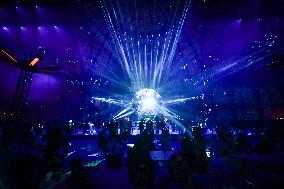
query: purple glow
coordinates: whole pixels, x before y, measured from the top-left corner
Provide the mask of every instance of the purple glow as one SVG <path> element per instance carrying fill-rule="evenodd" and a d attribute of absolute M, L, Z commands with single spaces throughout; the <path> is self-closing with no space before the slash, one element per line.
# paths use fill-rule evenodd
<path fill-rule="evenodd" d="M 44 31 L 44 27 L 42 26 L 38 26 L 38 31 L 43 32 Z"/>
<path fill-rule="evenodd" d="M 196 7 L 192 7 L 196 15 L 186 19 L 179 38 L 174 38 L 175 33 L 169 34 L 168 30 L 177 28 L 178 22 L 170 28 L 168 21 L 170 9 L 165 0 L 157 12 L 158 16 L 152 19 L 151 15 L 139 15 L 141 22 L 136 22 L 136 18 L 128 15 L 134 15 L 134 7 L 127 8 L 128 1 L 124 0 L 125 4 L 120 4 L 125 11 L 120 14 L 116 11 L 112 16 L 114 27 L 119 28 L 114 34 L 110 32 L 102 11 L 86 12 L 86 16 L 81 14 L 84 9 L 100 10 L 100 3 L 93 3 L 91 7 L 82 2 L 63 10 L 55 7 L 32 4 L 28 6 L 20 4 L 11 4 L 10 8 L 0 7 L 0 44 L 20 60 L 27 55 L 34 54 L 39 46 L 46 47 L 48 54 L 38 66 L 59 66 L 62 70 L 58 73 L 51 73 L 52 78 L 39 74 L 35 74 L 30 96 L 28 100 L 30 103 L 41 104 L 53 103 L 50 107 L 66 99 L 66 106 L 72 105 L 74 110 L 66 112 L 64 116 L 83 115 L 78 113 L 83 103 L 76 97 L 89 93 L 106 97 L 113 95 L 113 93 L 124 94 L 130 84 L 124 73 L 125 69 L 120 68 L 121 62 L 125 61 L 124 57 L 117 54 L 115 46 L 134 69 L 130 73 L 137 71 L 138 79 L 142 75 L 149 84 L 150 80 L 150 74 L 160 77 L 158 73 L 163 67 L 156 67 L 157 73 L 149 72 L 155 68 L 156 62 L 170 62 L 167 60 L 173 59 L 170 69 L 164 67 L 165 74 L 161 74 L 162 90 L 158 92 L 165 98 L 167 91 L 179 99 L 198 95 L 203 91 L 206 95 L 204 99 L 208 101 L 209 111 L 220 113 L 216 117 L 222 121 L 224 115 L 231 115 L 230 111 L 218 105 L 230 97 L 237 103 L 243 100 L 237 98 L 239 94 L 234 88 L 251 87 L 255 90 L 253 94 L 259 94 L 258 87 L 268 88 L 273 87 L 281 89 L 283 80 L 277 79 L 273 71 L 262 75 L 262 62 L 267 63 L 272 59 L 266 53 L 283 54 L 283 17 L 277 14 L 272 16 L 255 15 L 251 12 L 255 6 L 237 9 L 243 13 L 226 17 L 218 16 L 215 20 L 213 13 L 208 13 L 208 17 L 199 17 Z M 18 70 L 11 68 L 1 61 L 2 78 L 0 98 L 11 100 L 17 82 Z M 181 104 L 188 108 L 189 115 L 179 110 L 191 120 L 200 119 L 193 115 L 197 108 L 191 110 L 191 104 L 200 99 L 195 99 L 190 102 Z M 217 99 L 218 106 L 211 102 L 210 94 L 214 91 L 212 99 Z M 171 51 L 170 41 L 176 45 L 176 51 Z M 114 44 L 111 38 L 117 36 L 117 32 L 121 32 Z M 147 3 L 142 9 L 151 7 L 151 3 Z M 129 22 L 137 29 L 132 32 Z M 246 117 L 251 114 L 240 114 L 239 117 Z M 134 66 L 135 61 L 143 66 Z M 228 91 L 225 96 L 222 88 Z M 116 22 L 116 16 L 119 17 L 119 23 Z M 207 119 L 215 119 L 214 115 Z M 120 44 L 124 45 L 122 52 Z M 263 81 L 268 84 L 263 87 Z M 108 2 L 115 2 L 110 0 L 104 0 Z M 278 118 L 283 118 L 282 113 Z M 268 82 L 273 84 L 271 87 Z M 6 103 L 3 99 L 2 104 Z M 151 70 L 151 61 L 153 65 Z"/>
<path fill-rule="evenodd" d="M 17 6 L 15 7 L 17 12 L 21 12 L 22 10 L 22 8 L 21 8 Z"/>

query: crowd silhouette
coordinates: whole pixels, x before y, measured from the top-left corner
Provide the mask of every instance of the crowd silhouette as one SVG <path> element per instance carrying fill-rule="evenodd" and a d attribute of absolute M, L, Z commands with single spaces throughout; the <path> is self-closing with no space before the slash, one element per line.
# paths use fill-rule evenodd
<path fill-rule="evenodd" d="M 207 174 L 210 164 L 210 159 L 207 154 L 209 148 L 211 153 L 219 157 L 232 155 L 234 153 L 248 154 L 252 152 L 267 153 L 274 153 L 281 151 L 281 147 L 277 146 L 269 133 L 261 137 L 260 142 L 253 146 L 244 130 L 240 130 L 234 136 L 228 127 L 218 127 L 216 137 L 209 140 L 206 138 L 205 133 L 201 127 L 192 127 L 191 132 L 184 132 L 179 138 L 180 150 L 175 150 L 164 166 L 167 166 L 168 177 L 157 178 L 157 163 L 150 155 L 149 151 L 161 151 L 165 153 L 171 149 L 169 144 L 172 140 L 168 130 L 165 126 L 165 122 L 161 121 L 156 124 L 157 128 L 154 128 L 153 121 L 149 120 L 148 121 L 142 120 L 139 124 L 140 134 L 134 138 L 135 142 L 132 148 L 126 148 L 131 137 L 130 133 L 132 122 L 126 122 L 122 120 L 118 122 L 112 120 L 105 128 L 101 128 L 97 138 L 98 145 L 101 151 L 105 154 L 107 166 L 111 169 L 119 168 L 126 166 L 129 180 L 135 188 L 201 188 L 201 183 L 194 179 L 193 174 Z M 64 188 L 68 189 L 85 188 L 96 188 L 96 180 L 90 175 L 89 171 L 84 165 L 82 157 L 75 157 L 71 159 L 69 168 L 64 168 L 64 163 L 68 154 L 68 144 L 70 140 L 71 128 L 57 121 L 52 121 L 44 128 L 37 128 L 30 122 L 19 122 L 7 121 L 1 123 L 0 131 L 1 139 L 0 162 L 0 182 L 3 189 L 10 188 Z M 159 139 L 160 146 L 155 143 Z"/>

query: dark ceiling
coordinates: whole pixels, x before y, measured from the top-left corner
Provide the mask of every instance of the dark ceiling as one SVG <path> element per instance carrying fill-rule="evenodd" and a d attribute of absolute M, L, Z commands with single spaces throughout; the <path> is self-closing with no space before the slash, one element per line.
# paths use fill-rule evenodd
<path fill-rule="evenodd" d="M 263 18 L 284 16 L 284 0 L 192 0 L 193 4 L 192 8 L 194 16 L 219 17 L 237 18 L 242 17 L 258 17 Z M 3 0 L 0 2 L 0 6 L 26 6 L 43 5 L 47 7 L 54 8 L 64 9 L 68 8 L 75 9 L 80 5 L 92 2 L 96 2 L 91 0 L 43 0 Z M 137 0 L 140 1 L 144 3 L 146 0 Z"/>

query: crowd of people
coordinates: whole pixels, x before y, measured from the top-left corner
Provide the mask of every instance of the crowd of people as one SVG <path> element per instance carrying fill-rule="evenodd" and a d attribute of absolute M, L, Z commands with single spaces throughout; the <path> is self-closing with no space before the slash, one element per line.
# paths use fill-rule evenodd
<path fill-rule="evenodd" d="M 44 133 L 40 133 L 40 129 L 33 133 L 33 127 L 30 122 L 21 122 L 10 121 L 1 123 L 1 132 L 0 169 L 0 189 L 2 185 L 3 189 L 16 188 L 54 188 L 56 183 L 58 183 L 64 179 L 65 183 L 61 188 L 95 188 L 90 179 L 88 179 L 88 173 L 82 163 L 82 158 L 76 157 L 71 160 L 69 170 L 72 171 L 68 174 L 64 173 L 63 166 L 65 158 L 68 152 L 68 130 L 57 121 L 51 122 L 48 126 Z"/>
<path fill-rule="evenodd" d="M 96 188 L 94 178 L 92 178 L 83 163 L 83 157 L 75 157 L 70 161 L 70 165 L 68 169 L 64 169 L 63 165 L 68 153 L 68 146 L 71 129 L 67 124 L 62 124 L 58 121 L 53 121 L 49 123 L 45 129 L 35 129 L 33 125 L 29 122 L 23 122 L 7 121 L 1 122 L 0 131 L 0 182 L 3 188 L 79 188 Z M 235 152 L 248 153 L 254 150 L 260 152 L 271 153 L 275 152 L 279 149 L 268 135 L 265 135 L 259 144 L 253 149 L 251 144 L 246 134 L 240 131 L 237 135 L 233 136 L 228 128 L 217 128 L 217 138 L 208 140 L 205 136 L 202 128 L 198 127 L 193 127 L 191 132 L 184 132 L 180 139 L 180 150 L 175 151 L 169 160 L 167 164 L 169 179 L 161 180 L 159 184 L 160 188 L 167 188 L 173 184 L 178 188 L 200 188 L 200 184 L 192 178 L 192 173 L 206 173 L 210 162 L 205 149 L 212 148 L 216 156 L 224 156 L 229 155 Z M 157 185 L 155 163 L 148 151 L 164 151 L 171 150 L 169 147 L 169 134 L 168 130 L 165 126 L 165 122 L 161 121 L 157 124 L 162 134 L 158 136 L 161 145 L 157 146 L 153 141 L 157 140 L 152 120 L 139 122 L 140 136 L 135 138 L 134 146 L 125 151 L 130 136 L 131 122 L 123 123 L 123 121 L 118 122 L 112 121 L 105 127 L 100 130 L 97 139 L 99 148 L 106 154 L 106 162 L 109 168 L 115 168 L 124 166 L 124 153 L 126 153 L 125 165 L 127 167 L 129 179 L 135 188 L 153 188 Z"/>

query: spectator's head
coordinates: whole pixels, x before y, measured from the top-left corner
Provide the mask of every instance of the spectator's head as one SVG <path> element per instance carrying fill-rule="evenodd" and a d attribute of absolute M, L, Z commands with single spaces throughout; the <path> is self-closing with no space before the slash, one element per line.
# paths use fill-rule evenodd
<path fill-rule="evenodd" d="M 134 148 L 136 149 L 143 150 L 147 147 L 146 146 L 144 139 L 141 137 L 137 139 L 136 139 L 134 143 Z"/>
<path fill-rule="evenodd" d="M 202 131 L 201 127 L 193 127 L 193 136 L 197 138 L 201 137 L 202 135 Z"/>
<path fill-rule="evenodd" d="M 81 157 L 76 157 L 72 159 L 70 163 L 71 174 L 74 175 L 81 175 L 85 168 L 83 164 L 83 161 Z"/>

